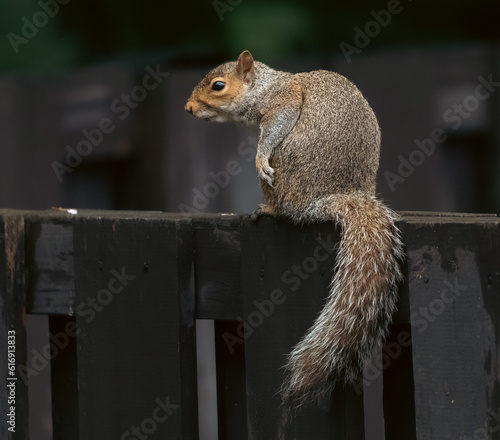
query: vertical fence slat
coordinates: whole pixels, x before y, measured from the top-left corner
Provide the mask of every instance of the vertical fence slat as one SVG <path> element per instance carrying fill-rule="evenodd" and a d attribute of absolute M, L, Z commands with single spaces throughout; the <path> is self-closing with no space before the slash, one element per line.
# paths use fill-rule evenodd
<path fill-rule="evenodd" d="M 4 211 L 0 216 L 0 359 L 4 360 L 0 364 L 0 438 L 8 440 L 27 440 L 29 436 L 29 410 L 28 387 L 26 371 L 21 369 L 27 365 L 26 327 L 25 317 L 26 311 L 25 301 L 24 264 L 25 255 L 24 244 L 24 219 L 22 215 L 14 212 L 10 213 Z M 15 360 L 13 364 L 8 363 L 8 350 L 12 345 L 15 341 Z M 14 365 L 16 370 L 10 370 L 10 365 Z"/>
<path fill-rule="evenodd" d="M 198 438 L 195 331 L 192 233 L 189 221 L 159 217 L 112 218 L 86 217 L 77 219 L 74 226 L 76 295 L 76 318 L 79 330 L 78 341 L 78 367 L 80 423 L 80 439 L 107 438 L 128 439 L 145 437 L 189 440 Z"/>
<path fill-rule="evenodd" d="M 243 341 L 231 339 L 231 335 L 235 334 L 238 326 L 237 318 L 243 314 L 241 276 L 240 216 L 211 214 L 205 217 L 194 217 L 193 222 L 196 249 L 195 254 L 196 312 L 197 318 L 214 320 L 217 390 L 218 439 L 223 440 L 243 440 L 247 438 L 246 392 L 244 346 Z"/>
<path fill-rule="evenodd" d="M 403 439 L 416 440 L 414 385 L 414 380 L 410 318 L 410 301 L 408 295 L 408 265 L 406 259 L 401 264 L 401 270 L 403 274 L 404 280 L 399 286 L 399 298 L 396 312 L 393 318 L 393 322 L 389 327 L 390 332 L 383 347 L 379 364 L 375 363 L 375 371 L 369 370 L 365 373 L 365 380 L 370 380 L 370 375 L 381 375 L 383 380 L 383 414 L 385 430 L 385 440 L 398 440 Z M 399 222 L 398 226 L 402 232 L 403 242 L 406 238 L 406 222 Z"/>
<path fill-rule="evenodd" d="M 75 217 L 72 228 L 75 251 L 76 299 L 68 283 L 74 278 L 69 260 L 52 267 L 50 261 L 60 258 L 52 251 L 41 278 L 36 265 L 30 265 L 30 311 L 42 313 L 74 313 L 76 317 L 50 316 L 51 335 L 68 333 L 68 324 L 79 334 L 52 360 L 54 439 L 118 438 L 128 440 L 144 435 L 150 438 L 198 439 L 196 384 L 194 253 L 192 221 L 184 217 L 158 214 L 111 212 L 103 214 L 84 212 Z M 403 227 L 408 253 L 409 304 L 403 304 L 404 317 L 396 321 L 386 347 L 402 344 L 398 335 L 408 330 L 407 318 L 411 317 L 412 353 L 406 345 L 383 370 L 386 438 L 414 438 L 418 440 L 458 438 L 500 438 L 500 393 L 498 389 L 498 362 L 500 346 L 500 227 L 496 219 L 466 217 L 453 220 L 445 217 L 408 218 Z M 241 279 L 243 295 L 242 323 L 216 322 L 220 418 L 224 418 L 221 438 L 243 438 L 244 423 L 248 420 L 248 439 L 364 439 L 363 400 L 359 387 L 335 390 L 331 398 L 307 406 L 284 428 L 282 404 L 276 392 L 281 384 L 286 354 L 299 341 L 320 311 L 331 279 L 335 253 L 324 260 L 316 257 L 338 242 L 338 234 L 329 223 L 298 228 L 284 219 L 262 218 L 257 225 L 244 219 L 241 234 Z M 7 331 L 16 329 L 16 367 L 26 365 L 25 242 L 29 261 L 44 258 L 41 254 L 28 255 L 40 237 L 31 235 L 21 212 L 0 210 L 0 351 L 7 352 Z M 240 309 L 234 262 L 210 265 L 203 291 L 198 294 L 206 303 L 199 309 L 203 317 L 233 319 Z M 28 387 L 19 378 L 16 384 L 16 432 L 12 437 L 6 429 L 8 369 L 0 370 L 0 438 L 28 439 Z M 56 227 L 42 228 L 37 233 L 54 235 L 59 241 L 46 249 L 63 246 L 68 253 L 69 221 Z M 221 253 L 231 233 L 213 231 Z M 228 332 L 237 343 L 235 354 L 228 349 Z M 413 388 L 408 374 L 413 374 L 415 411 L 409 401 Z M 238 256 L 238 247 L 232 244 L 228 255 Z M 219 299 L 214 280 L 225 289 Z M 210 257 L 209 240 L 203 254 Z M 43 215 L 35 222 L 44 223 Z M 225 225 L 233 232 L 235 225 Z"/>
<path fill-rule="evenodd" d="M 287 354 L 306 332 L 323 306 L 325 294 L 331 281 L 335 257 L 333 246 L 338 242 L 339 236 L 332 224 L 322 224 L 299 228 L 287 220 L 262 217 L 257 224 L 247 220 L 242 227 L 242 282 L 244 294 L 245 350 L 247 382 L 247 400 L 249 427 L 249 439 L 256 440 L 313 438 L 317 440 L 363 438 L 363 393 L 356 394 L 350 389 L 345 391 L 340 387 L 335 391 L 331 399 L 324 399 L 319 406 L 315 404 L 305 406 L 293 419 L 287 427 L 283 421 L 284 410 L 277 392 L 283 380 L 283 367 Z"/>
<path fill-rule="evenodd" d="M 79 436 L 78 430 L 79 424 L 76 346 L 76 319 L 69 314 L 74 314 L 74 297 L 75 293 L 74 276 L 73 217 L 67 213 L 58 211 L 29 212 L 25 219 L 26 235 L 26 255 L 25 268 L 28 279 L 27 286 L 27 313 L 48 315 L 50 337 L 48 343 L 38 356 L 33 356 L 29 367 L 35 374 L 40 366 L 45 369 L 50 364 L 50 383 L 52 410 L 52 428 L 54 440 L 78 440 Z"/>
<path fill-rule="evenodd" d="M 240 226 L 240 217 L 235 215 L 224 215 L 218 216 L 213 214 L 206 217 L 194 217 L 193 222 L 196 249 L 195 256 L 196 306 L 196 315 L 198 319 L 229 320 L 234 320 L 242 314 L 241 267 Z"/>
<path fill-rule="evenodd" d="M 409 259 L 409 277 L 415 387 L 416 429 L 418 440 L 443 440 L 453 438 L 485 438 L 498 439 L 500 435 L 500 394 L 498 384 L 498 363 L 500 348 L 500 291 L 499 284 L 500 230 L 497 224 L 485 224 L 457 219 L 452 221 L 407 225 L 405 237 Z"/>

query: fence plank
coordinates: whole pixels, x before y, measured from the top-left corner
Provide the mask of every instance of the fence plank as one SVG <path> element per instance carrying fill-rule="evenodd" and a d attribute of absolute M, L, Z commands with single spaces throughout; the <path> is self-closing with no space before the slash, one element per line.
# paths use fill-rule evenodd
<path fill-rule="evenodd" d="M 196 244 L 195 263 L 196 295 L 196 315 L 198 319 L 236 320 L 242 313 L 241 268 L 240 226 L 240 215 L 215 215 L 195 217 L 193 223 Z"/>
<path fill-rule="evenodd" d="M 28 284 L 28 310 L 29 314 L 66 315 L 74 315 L 75 301 L 73 232 L 72 224 L 75 219 L 84 216 L 96 216 L 110 218 L 141 218 L 146 221 L 157 216 L 158 212 L 148 211 L 129 211 L 79 210 L 77 215 L 73 215 L 63 210 L 45 210 L 41 211 L 19 211 L 25 216 L 26 230 L 26 264 L 30 280 Z"/>
<path fill-rule="evenodd" d="M 410 306 L 408 279 L 408 264 L 406 260 L 400 265 L 405 280 L 399 285 L 399 298 L 396 312 L 393 318 L 393 324 L 389 326 L 390 332 L 381 353 L 381 362 L 374 372 L 365 372 L 365 381 L 370 374 L 383 373 L 383 406 L 385 433 L 385 440 L 416 440 L 414 388 L 414 374 L 413 369 L 411 327 L 409 323 L 411 311 Z M 402 233 L 403 243 L 406 239 L 406 222 L 400 221 L 397 225 Z M 425 213 L 406 213 L 405 218 L 423 217 Z"/>
<path fill-rule="evenodd" d="M 97 216 L 79 216 L 74 225 L 76 298 L 76 317 L 79 329 L 78 342 L 79 405 L 80 411 L 80 438 L 134 438 L 139 435 L 157 438 L 198 439 L 194 297 L 192 233 L 189 221 L 160 215 L 156 218 L 105 218 Z"/>
<path fill-rule="evenodd" d="M 282 382 L 285 357 L 295 343 L 299 341 L 323 305 L 334 262 L 334 253 L 325 261 L 315 261 L 315 247 L 339 241 L 331 223 L 297 228 L 285 219 L 262 218 L 257 224 L 233 215 L 192 216 L 142 212 L 80 211 L 77 216 L 51 211 L 35 212 L 0 210 L 0 282 L 2 309 L 0 332 L 5 332 L 14 317 L 20 335 L 18 360 L 25 356 L 23 276 L 29 279 L 29 313 L 75 316 L 78 327 L 76 368 L 75 347 L 53 359 L 54 429 L 66 438 L 75 438 L 70 428 L 78 426 L 79 438 L 133 438 L 131 428 L 151 430 L 155 423 L 155 437 L 197 438 L 194 316 L 225 320 L 216 323 L 220 416 L 225 418 L 221 436 L 245 438 L 236 427 L 248 420 L 249 439 L 326 438 L 364 438 L 362 397 L 352 391 L 337 389 L 330 400 L 305 408 L 286 429 L 282 424 L 283 410 L 276 392 Z M 411 319 L 412 355 L 406 350 L 384 370 L 384 404 L 387 438 L 443 439 L 484 437 L 499 438 L 498 343 L 500 336 L 500 221 L 494 216 L 407 212 L 401 224 L 408 251 L 408 286 L 402 288 L 400 306 L 394 326 L 402 330 Z M 171 406 L 163 422 L 154 421 L 157 398 L 168 398 Z M 27 391 L 20 387 L 18 413 L 27 429 Z M 72 318 L 51 316 L 51 332 L 59 332 Z M 79 378 L 78 398 L 65 408 L 61 403 L 76 390 L 76 373 Z M 232 332 L 237 350 L 231 355 L 223 335 Z M 409 399 L 413 398 L 410 375 L 414 375 L 415 413 Z M 246 386 L 246 403 L 240 399 Z M 24 260 L 29 273 L 22 274 Z M 232 321 L 240 317 L 245 325 Z"/>
<path fill-rule="evenodd" d="M 500 317 L 500 288 L 499 284 L 500 262 L 500 231 L 498 219 L 460 218 L 426 221 L 413 220 L 407 223 L 405 237 L 409 260 L 409 276 L 415 393 L 417 440 L 441 440 L 453 438 L 499 438 L 500 424 L 499 420 L 500 394 L 498 390 L 498 365 Z"/>
<path fill-rule="evenodd" d="M 286 355 L 303 336 L 323 306 L 324 298 L 331 280 L 335 257 L 333 246 L 338 242 L 339 234 L 331 223 L 320 224 L 299 228 L 287 220 L 264 217 L 256 223 L 247 220 L 242 227 L 242 283 L 244 294 L 244 326 L 238 337 L 245 336 L 245 345 L 249 439 L 258 440 L 305 438 L 324 439 L 358 439 L 364 436 L 362 395 L 353 395 L 353 390 L 345 391 L 338 387 L 331 399 L 324 399 L 319 406 L 312 404 L 301 410 L 287 427 L 284 422 L 284 409 L 280 404 L 280 398 L 276 393 L 283 380 L 283 367 Z"/>
<path fill-rule="evenodd" d="M 0 364 L 0 438 L 7 440 L 24 440 L 29 438 L 29 408 L 27 374 L 26 367 L 27 359 L 26 324 L 25 320 L 26 308 L 25 304 L 26 296 L 23 270 L 25 257 L 24 226 L 24 219 L 21 213 L 11 212 L 3 210 L 0 215 L 0 356 L 3 360 Z M 15 362 L 11 364 L 7 355 L 9 347 L 14 347 Z M 14 370 L 10 369 L 10 365 L 14 366 Z"/>
<path fill-rule="evenodd" d="M 37 216 L 30 216 L 26 218 L 26 236 L 27 254 L 26 263 L 30 277 L 28 297 L 28 309 L 30 314 L 52 314 L 71 315 L 73 311 L 75 297 L 73 249 L 72 220 L 71 215 L 59 215 L 47 217 L 42 219 Z"/>

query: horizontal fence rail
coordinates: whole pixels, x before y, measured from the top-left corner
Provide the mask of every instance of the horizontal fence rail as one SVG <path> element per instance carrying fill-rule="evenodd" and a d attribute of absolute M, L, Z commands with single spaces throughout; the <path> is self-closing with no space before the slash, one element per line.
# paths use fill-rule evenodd
<path fill-rule="evenodd" d="M 29 439 L 29 377 L 40 363 L 50 361 L 54 439 L 198 439 L 198 413 L 196 346 L 196 318 L 215 321 L 219 438 L 231 440 L 314 439 L 365 439 L 365 419 L 370 411 L 366 392 L 377 381 L 384 382 L 380 400 L 387 439 L 462 439 L 489 438 L 500 430 L 500 395 L 498 391 L 500 310 L 500 220 L 493 215 L 404 212 L 399 223 L 407 253 L 398 308 L 386 345 L 355 385 L 336 388 L 331 396 L 305 407 L 286 425 L 277 390 L 282 382 L 285 356 L 302 337 L 321 309 L 332 277 L 340 231 L 331 222 L 298 227 L 285 219 L 265 216 L 255 223 L 246 216 L 227 214 L 197 215 L 120 211 L 25 211 L 0 209 L 0 352 L 0 439 Z M 28 356 L 25 314 L 48 315 L 51 339 L 39 360 Z"/>

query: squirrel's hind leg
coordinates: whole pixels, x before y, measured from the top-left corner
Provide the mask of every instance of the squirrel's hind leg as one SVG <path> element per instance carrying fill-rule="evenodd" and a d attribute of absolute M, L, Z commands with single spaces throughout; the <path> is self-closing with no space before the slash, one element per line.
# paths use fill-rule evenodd
<path fill-rule="evenodd" d="M 256 210 L 250 215 L 250 217 L 252 221 L 256 221 L 261 217 L 264 215 L 275 215 L 274 209 L 270 205 L 264 204 L 260 204 Z"/>

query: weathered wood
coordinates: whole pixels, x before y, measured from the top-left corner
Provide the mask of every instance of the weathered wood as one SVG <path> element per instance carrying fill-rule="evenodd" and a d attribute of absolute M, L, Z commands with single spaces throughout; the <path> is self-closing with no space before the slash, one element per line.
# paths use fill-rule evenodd
<path fill-rule="evenodd" d="M 408 264 L 406 260 L 401 263 L 401 269 L 405 279 L 399 284 L 399 295 L 398 308 L 393 319 L 393 324 L 389 326 L 390 333 L 387 338 L 379 358 L 379 363 L 375 360 L 365 374 L 364 380 L 369 381 L 380 374 L 383 378 L 383 409 L 386 440 L 416 439 L 415 424 L 414 384 L 413 377 L 411 327 L 409 323 L 412 312 L 409 299 Z M 406 236 L 406 222 L 428 216 L 429 213 L 416 213 L 405 213 L 404 220 L 397 223 L 401 231 L 404 243 Z"/>
<path fill-rule="evenodd" d="M 210 215 L 212 216 L 196 217 L 193 221 L 196 247 L 195 262 L 196 296 L 196 315 L 198 319 L 236 320 L 243 314 L 241 283 L 241 273 L 240 216 L 234 215 Z"/>
<path fill-rule="evenodd" d="M 26 311 L 25 302 L 26 298 L 24 276 L 25 242 L 24 219 L 19 213 L 2 211 L 0 215 L 0 357 L 0 420 L 0 438 L 7 440 L 27 440 L 29 436 L 29 415 L 28 384 L 26 371 L 27 359 L 27 347 L 25 315 Z"/>
<path fill-rule="evenodd" d="M 157 423 L 155 434 L 173 438 L 197 438 L 194 318 L 216 319 L 220 438 L 242 438 L 248 420 L 248 439 L 297 438 L 363 438 L 363 400 L 358 388 L 335 391 L 331 400 L 304 408 L 286 429 L 283 425 L 283 411 L 277 391 L 282 382 L 286 354 L 302 337 L 322 307 L 332 275 L 335 252 L 322 262 L 314 256 L 321 237 L 324 251 L 338 243 L 339 232 L 329 223 L 298 227 L 283 219 L 264 218 L 253 224 L 245 216 L 225 215 L 191 216 L 149 212 L 80 211 L 75 217 L 65 212 L 0 210 L 1 223 L 0 240 L 0 283 L 3 310 L 15 310 L 1 315 L 3 333 L 14 315 L 16 331 L 23 333 L 23 277 L 28 281 L 28 313 L 51 314 L 51 331 L 59 330 L 69 315 L 76 315 L 78 358 L 70 350 L 53 359 L 54 430 L 65 439 L 115 437 L 151 418 L 157 397 L 168 397 L 175 408 L 164 423 Z M 497 359 L 500 322 L 500 221 L 496 216 L 446 213 L 405 213 L 400 224 L 409 258 L 404 270 L 407 280 L 400 288 L 400 302 L 387 347 L 411 324 L 411 345 L 406 345 L 384 371 L 384 407 L 387 439 L 499 438 L 500 426 Z M 113 269 L 120 275 L 123 267 L 126 275 L 137 276 L 107 304 L 86 301 L 98 298 L 106 302 Z M 73 393 L 77 397 L 65 408 L 60 404 Z M 24 237 L 7 231 L 20 231 L 25 223 Z M 8 278 L 14 260 L 15 278 Z M 76 374 L 80 388 L 75 392 Z"/>
<path fill-rule="evenodd" d="M 332 224 L 319 224 L 298 228 L 288 220 L 263 217 L 256 223 L 247 220 L 242 227 L 242 283 L 244 295 L 244 310 L 243 323 L 236 337 L 244 339 L 246 364 L 249 438 L 253 440 L 307 438 L 321 439 L 342 438 L 363 438 L 363 405 L 362 395 L 355 395 L 338 387 L 330 401 L 326 398 L 319 407 L 316 403 L 305 406 L 292 420 L 290 424 L 285 423 L 285 410 L 277 393 L 284 379 L 283 368 L 288 353 L 303 336 L 321 310 L 331 282 L 335 256 L 334 245 L 338 242 L 339 234 Z"/>
<path fill-rule="evenodd" d="M 455 438 L 499 438 L 500 426 L 498 411 L 500 404 L 500 395 L 498 391 L 498 364 L 500 321 L 500 234 L 499 221 L 495 218 L 465 217 L 457 219 L 430 219 L 407 222 L 404 235 L 408 253 L 411 316 L 416 417 L 416 439 L 421 440 L 437 440 Z"/>
<path fill-rule="evenodd" d="M 28 310 L 30 314 L 74 315 L 75 309 L 73 222 L 79 216 L 93 216 L 99 218 L 139 218 L 146 219 L 157 216 L 159 212 L 149 211 L 116 211 L 94 210 L 80 210 L 74 215 L 66 211 L 55 210 L 37 211 L 22 211 L 11 211 L 17 212 L 25 218 L 26 230 L 26 264 L 29 277 L 27 298 Z M 167 213 L 164 217 L 171 217 Z M 9 210 L 0 210 L 5 212 Z"/>
<path fill-rule="evenodd" d="M 156 438 L 196 439 L 198 434 L 194 302 L 194 286 L 192 232 L 189 221 L 169 218 L 162 214 L 146 218 L 79 216 L 74 224 L 76 305 L 75 309 L 78 328 L 78 374 L 79 380 L 80 438 L 133 438 L 135 429 L 142 435 L 152 435 Z"/>
<path fill-rule="evenodd" d="M 237 319 L 242 313 L 240 246 L 239 230 L 240 216 L 218 214 L 193 217 L 196 245 L 195 263 L 196 267 L 196 314 L 198 319 Z M 30 212 L 25 210 L 27 229 L 27 264 L 30 277 L 28 300 L 30 313 L 74 315 L 74 273 L 72 225 L 75 217 L 69 214 L 55 211 Z M 82 210 L 79 215 L 94 215 L 102 218 L 117 217 L 117 211 L 98 211 Z M 122 214 L 130 218 L 145 218 L 161 215 L 153 212 L 129 212 Z M 160 214 L 166 218 L 189 218 L 184 215 Z"/>
<path fill-rule="evenodd" d="M 242 308 L 241 280 L 239 224 L 242 217 L 234 215 L 214 214 L 212 215 L 193 215 L 196 246 L 197 250 L 195 259 L 196 269 L 196 316 L 200 319 L 236 319 L 241 316 Z M 73 248 L 71 239 L 74 216 L 56 211 L 12 211 L 23 213 L 26 219 L 27 239 L 27 264 L 30 277 L 28 299 L 29 313 L 70 314 L 74 313 Z M 489 224 L 499 220 L 493 215 L 478 214 L 414 212 L 405 212 L 399 225 L 410 223 L 424 226 L 438 223 Z M 400 302 L 395 321 L 401 323 L 409 322 L 410 309 L 407 283 L 401 286 Z M 82 210 L 79 215 L 94 215 L 104 218 L 112 218 L 120 215 L 118 211 L 96 211 Z M 142 212 L 124 211 L 121 215 L 130 218 L 148 218 L 161 214 L 152 212 Z M 166 218 L 191 218 L 182 214 L 162 214 Z"/>
<path fill-rule="evenodd" d="M 38 219 L 27 219 L 26 223 L 27 231 L 27 254 L 26 263 L 28 268 L 29 282 L 28 309 L 30 313 L 72 315 L 75 297 L 72 223 L 70 218 L 59 218 L 50 219 L 53 221 L 42 222 Z"/>

